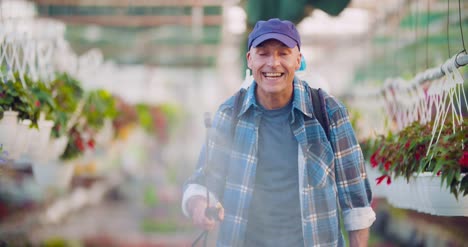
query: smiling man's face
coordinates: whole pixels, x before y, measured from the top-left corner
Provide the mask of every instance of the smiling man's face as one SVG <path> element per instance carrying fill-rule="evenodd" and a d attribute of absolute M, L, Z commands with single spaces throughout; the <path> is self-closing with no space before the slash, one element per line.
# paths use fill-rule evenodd
<path fill-rule="evenodd" d="M 257 91 L 256 93 L 259 99 L 261 103 L 263 98 L 291 96 L 293 87 L 293 81 L 296 70 L 300 68 L 301 58 L 301 54 L 297 46 L 293 48 L 288 47 L 279 41 L 271 39 L 262 43 L 258 46 L 249 50 L 247 54 L 247 61 L 248 67 L 252 70 L 254 79 L 257 83 Z"/>

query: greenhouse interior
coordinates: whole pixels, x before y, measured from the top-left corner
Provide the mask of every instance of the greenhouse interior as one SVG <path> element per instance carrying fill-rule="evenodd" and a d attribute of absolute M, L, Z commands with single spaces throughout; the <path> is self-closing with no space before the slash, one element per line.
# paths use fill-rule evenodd
<path fill-rule="evenodd" d="M 301 67 L 294 74 L 313 88 L 320 88 L 344 104 L 362 154 L 365 171 L 361 176 L 367 179 L 372 192 L 370 206 L 375 214 L 366 246 L 376 247 L 411 246 L 419 247 L 468 246 L 468 96 L 468 0 L 304 0 L 300 1 L 266 0 L 0 0 L 0 247 L 9 246 L 133 246 L 216 246 L 219 221 L 213 231 L 203 232 L 184 214 L 182 203 L 186 181 L 196 170 L 201 151 L 211 132 L 206 123 L 207 113 L 214 116 L 224 102 L 242 88 L 248 87 L 255 82 L 246 58 L 248 37 L 258 21 L 276 18 L 293 21 L 301 37 Z M 346 247 L 350 236 L 342 224 Z"/>

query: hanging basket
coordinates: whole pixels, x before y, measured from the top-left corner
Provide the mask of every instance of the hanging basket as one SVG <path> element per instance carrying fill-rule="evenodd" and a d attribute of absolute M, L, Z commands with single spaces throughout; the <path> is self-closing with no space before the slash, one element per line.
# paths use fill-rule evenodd
<path fill-rule="evenodd" d="M 50 138 L 48 145 L 48 149 L 47 153 L 48 157 L 48 160 L 54 161 L 59 160 L 59 158 L 63 153 L 64 152 L 68 141 L 68 137 L 66 136 L 62 136 L 58 138 Z"/>
<path fill-rule="evenodd" d="M 40 120 L 38 123 L 39 129 L 31 129 L 30 138 L 32 140 L 29 145 L 27 150 L 27 154 L 33 163 L 38 160 L 46 160 L 48 155 L 47 151 L 52 128 L 54 124 L 53 121 L 45 120 Z"/>
<path fill-rule="evenodd" d="M 415 177 L 415 182 L 418 183 L 418 189 L 419 193 L 423 196 L 425 204 L 420 210 L 426 213 L 442 216 L 468 216 L 468 196 L 463 197 L 462 195 L 459 195 L 458 201 L 455 197 L 446 187 L 442 187 L 441 184 L 440 177 L 434 176 L 432 173 L 428 172 L 426 173 L 422 173 Z M 466 177 L 466 174 L 462 175 Z"/>
<path fill-rule="evenodd" d="M 31 130 L 30 127 L 31 121 L 29 120 L 22 120 L 17 125 L 16 136 L 14 144 L 14 147 L 11 154 L 12 159 L 17 161 L 21 159 L 21 158 L 27 150 L 28 147 L 31 140 L 30 137 Z"/>
<path fill-rule="evenodd" d="M 411 209 L 415 209 L 419 203 L 418 198 L 416 195 L 417 194 L 414 180 L 407 181 L 405 178 L 399 177 L 393 180 L 391 185 L 388 186 L 387 191 L 387 199 L 389 203 L 398 208 Z"/>
<path fill-rule="evenodd" d="M 72 162 L 64 164 L 58 161 L 53 161 L 41 162 L 35 161 L 32 166 L 33 170 L 33 175 L 36 182 L 39 186 L 45 189 L 52 188 L 56 188 L 66 190 L 70 184 L 70 182 L 73 176 L 74 169 L 74 165 Z"/>
<path fill-rule="evenodd" d="M 0 121 L 0 145 L 3 145 L 3 150 L 7 152 L 9 154 L 13 152 L 14 145 L 16 137 L 17 126 L 18 126 L 17 120 L 18 112 L 14 111 L 4 111 L 3 113 L 3 117 Z"/>

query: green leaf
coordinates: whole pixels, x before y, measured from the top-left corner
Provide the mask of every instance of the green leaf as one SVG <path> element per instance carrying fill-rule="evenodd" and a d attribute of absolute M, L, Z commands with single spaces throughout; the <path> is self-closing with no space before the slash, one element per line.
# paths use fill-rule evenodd
<path fill-rule="evenodd" d="M 464 197 L 467 193 L 468 195 L 468 174 L 464 174 L 466 175 L 462 178 L 460 185 L 460 190 L 463 191 L 463 195 Z"/>
<path fill-rule="evenodd" d="M 455 176 L 454 172 L 449 172 L 447 176 L 447 182 L 446 187 L 449 187 L 452 183 L 454 180 L 453 180 L 454 178 L 454 174 Z"/>
<path fill-rule="evenodd" d="M 433 170 L 434 173 L 436 173 L 440 171 L 444 163 L 444 161 L 439 159 L 438 161 L 437 159 L 435 166 Z"/>

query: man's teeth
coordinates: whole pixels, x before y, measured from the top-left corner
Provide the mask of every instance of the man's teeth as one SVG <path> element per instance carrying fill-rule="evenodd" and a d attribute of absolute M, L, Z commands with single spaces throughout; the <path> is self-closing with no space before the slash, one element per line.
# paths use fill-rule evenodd
<path fill-rule="evenodd" d="M 264 73 L 266 77 L 280 77 L 282 74 L 283 73 Z"/>

